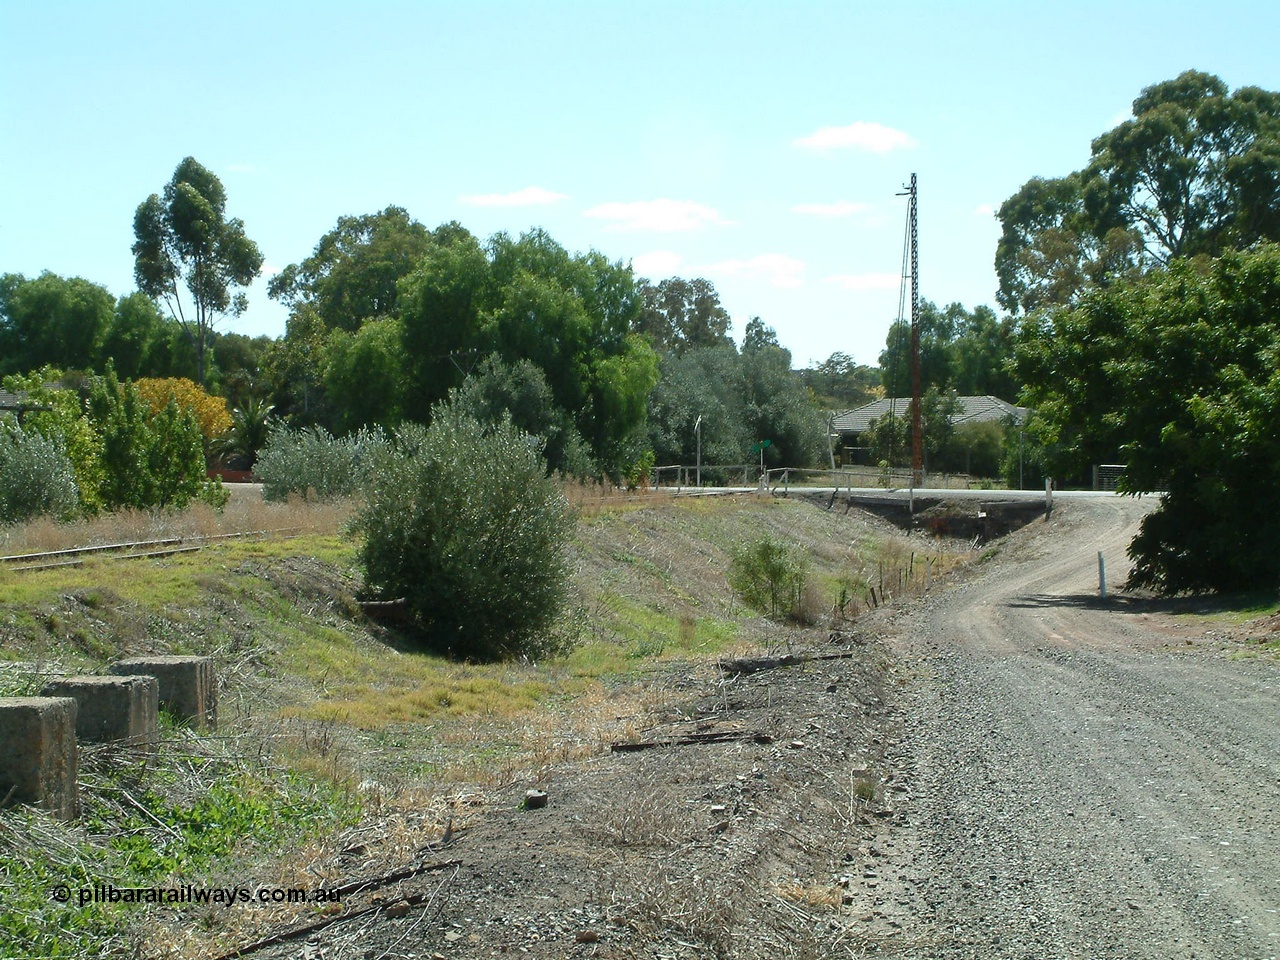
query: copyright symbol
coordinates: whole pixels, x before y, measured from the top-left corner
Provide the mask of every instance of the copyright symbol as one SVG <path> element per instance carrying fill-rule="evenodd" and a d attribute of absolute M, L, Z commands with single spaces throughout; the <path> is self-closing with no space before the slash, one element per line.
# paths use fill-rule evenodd
<path fill-rule="evenodd" d="M 71 898 L 71 892 L 68 886 L 64 885 L 59 885 L 54 887 L 53 892 L 53 896 L 54 900 L 60 903 L 67 903 Z"/>

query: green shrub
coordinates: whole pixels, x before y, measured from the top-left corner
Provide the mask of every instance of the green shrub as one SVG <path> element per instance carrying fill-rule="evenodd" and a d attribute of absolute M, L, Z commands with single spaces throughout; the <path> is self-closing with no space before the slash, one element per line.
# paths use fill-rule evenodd
<path fill-rule="evenodd" d="M 541 439 L 549 471 L 580 478 L 592 478 L 599 474 L 589 447 L 576 428 L 571 415 L 556 405 L 553 392 L 542 369 L 528 359 L 509 364 L 494 353 L 453 393 L 452 402 L 473 418 L 483 423 L 497 422 L 506 417 L 522 430 Z"/>
<path fill-rule="evenodd" d="M 108 509 L 128 508 L 141 509 L 164 508 L 182 509 L 195 499 L 219 505 L 225 501 L 224 491 L 207 479 L 202 433 L 194 414 L 172 400 L 155 414 L 131 381 L 119 382 L 110 366 L 106 375 L 95 382 L 89 401 L 89 414 L 101 437 L 101 463 L 99 501 Z"/>
<path fill-rule="evenodd" d="M 728 579 L 730 585 L 749 607 L 772 618 L 804 619 L 807 563 L 799 551 L 767 535 L 760 539 L 736 549 L 730 564 Z"/>
<path fill-rule="evenodd" d="M 79 390 L 57 387 L 61 383 L 75 380 L 52 366 L 28 374 L 5 377 L 2 385 L 7 391 L 23 393 L 34 408 L 25 413 L 22 425 L 25 432 L 38 434 L 55 441 L 61 446 L 72 465 L 81 500 L 81 509 L 91 514 L 102 507 L 100 492 L 103 484 L 102 446 L 100 432 L 87 414 Z"/>
<path fill-rule="evenodd" d="M 1006 432 L 1010 429 L 1006 424 L 996 421 L 960 424 L 956 427 L 944 452 L 930 468 L 935 471 L 965 473 L 977 477 L 993 478 L 1001 475 L 1002 459 L 1006 444 Z"/>
<path fill-rule="evenodd" d="M 263 484 L 264 498 L 270 501 L 283 501 L 292 493 L 324 500 L 352 495 L 360 488 L 378 451 L 386 446 L 386 438 L 380 431 L 363 429 L 337 439 L 321 427 L 297 430 L 276 422 L 270 427 L 266 444 L 259 453 L 253 471 Z"/>
<path fill-rule="evenodd" d="M 556 645 L 549 630 L 560 614 L 567 591 L 572 520 L 557 486 L 547 477 L 538 441 L 506 421 L 485 426 L 452 405 L 437 405 L 430 427 L 407 426 L 398 431 L 391 447 L 378 452 L 366 486 L 366 502 L 355 523 L 364 536 L 362 555 L 368 593 L 383 598 L 404 598 L 432 647 L 457 658 L 486 661 L 547 655 Z"/>
<path fill-rule="evenodd" d="M 0 421 L 0 523 L 20 522 L 41 515 L 51 515 L 60 519 L 68 518 L 79 509 L 80 499 L 73 466 L 59 441 L 33 432 L 25 432 L 16 423 Z"/>

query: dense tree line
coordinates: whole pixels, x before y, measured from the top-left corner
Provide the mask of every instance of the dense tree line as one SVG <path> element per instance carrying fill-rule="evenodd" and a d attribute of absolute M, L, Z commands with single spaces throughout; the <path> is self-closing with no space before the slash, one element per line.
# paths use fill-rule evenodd
<path fill-rule="evenodd" d="M 105 287 L 81 278 L 66 278 L 47 272 L 34 279 L 11 273 L 0 276 L 0 376 L 23 374 L 49 366 L 71 371 L 104 371 L 109 360 L 121 379 L 196 376 L 197 367 L 190 337 L 180 324 L 164 315 L 149 297 L 138 291 L 116 299 Z M 209 343 L 211 355 L 206 369 L 209 388 L 238 403 L 255 390 L 263 362 L 270 356 L 274 341 L 266 337 L 250 338 L 241 334 L 210 335 Z"/>
<path fill-rule="evenodd" d="M 743 464 L 755 462 L 754 445 L 767 439 L 765 465 L 808 465 L 820 461 L 825 446 L 823 419 L 811 402 L 801 380 L 790 370 L 790 352 L 773 342 L 760 346 L 745 344 L 740 351 L 729 345 L 694 348 L 682 354 L 667 354 L 662 361 L 662 376 L 650 400 L 650 435 L 655 455 L 661 463 L 694 463 L 700 432 L 702 463 Z"/>
<path fill-rule="evenodd" d="M 728 335 L 730 320 L 710 281 L 675 277 L 651 283 L 595 251 L 571 254 L 541 230 L 480 240 L 456 222 L 429 229 L 398 207 L 339 219 L 306 259 L 283 269 L 269 284 L 269 294 L 290 308 L 285 336 L 278 339 L 223 333 L 216 324 L 245 308 L 243 289 L 261 268 L 262 256 L 241 221 L 228 215 L 226 192 L 217 177 L 192 158 L 184 159 L 162 190 L 140 203 L 134 219 L 136 292 L 117 298 L 97 283 L 53 275 L 0 277 L 0 375 L 24 375 L 51 366 L 90 382 L 109 367 L 126 393 L 133 381 L 185 378 L 227 403 L 219 434 L 201 433 L 204 454 L 242 468 L 251 466 L 274 421 L 343 435 L 366 428 L 394 429 L 405 423 L 430 421 L 432 407 L 447 398 L 482 423 L 510 422 L 539 439 L 549 469 L 572 475 L 639 480 L 656 459 L 695 459 L 693 423 L 702 416 L 707 461 L 748 462 L 755 443 L 768 439 L 770 462 L 804 465 L 818 458 L 823 446 L 821 423 L 807 382 L 819 383 L 826 401 L 863 396 L 869 372 L 840 355 L 805 379 L 791 369 L 791 356 L 759 319 L 748 324 L 740 349 Z M 199 404 L 189 398 L 178 406 L 197 415 Z"/>
<path fill-rule="evenodd" d="M 630 269 L 594 253 L 572 255 L 541 230 L 515 238 L 499 233 L 484 244 L 456 223 L 429 232 L 394 206 L 370 217 L 343 218 L 304 263 L 288 267 L 271 285 L 271 293 L 290 305 L 291 317 L 282 350 L 281 412 L 341 430 L 375 424 L 390 428 L 404 422 L 427 422 L 431 407 L 475 374 L 493 381 L 497 371 L 514 370 L 537 390 L 546 389 L 541 415 L 559 436 L 550 449 L 554 469 L 622 476 L 644 455 L 646 399 L 657 378 L 657 354 L 634 328 L 641 308 L 640 292 Z M 485 404 L 496 414 L 497 395 L 489 389 Z"/>
<path fill-rule="evenodd" d="M 951 391 L 962 396 L 992 395 L 1009 401 L 1016 397 L 1020 386 L 1006 364 L 1012 353 L 1013 321 L 1008 318 L 1000 319 L 990 307 L 978 306 L 971 312 L 956 302 L 942 308 L 925 299 L 921 304 L 919 317 L 921 390 Z M 911 333 L 909 320 L 893 323 L 888 332 L 885 347 L 878 358 L 884 396 L 910 397 L 912 393 L 911 370 Z"/>
<path fill-rule="evenodd" d="M 672 278 L 652 283 L 596 253 L 571 255 L 540 230 L 515 238 L 500 234 L 483 243 L 454 222 L 429 231 L 394 206 L 372 216 L 341 219 L 305 262 L 286 268 L 272 283 L 271 292 L 291 307 L 291 320 L 281 353 L 290 376 L 278 398 L 279 407 L 298 419 L 342 430 L 373 423 L 388 427 L 426 417 L 426 411 L 456 390 L 464 408 L 488 423 L 504 415 L 543 440 L 550 467 L 575 475 L 633 476 L 653 462 L 692 462 L 696 455 L 693 423 L 703 417 L 706 462 L 746 463 L 755 442 L 770 438 L 774 457 L 802 465 L 816 459 L 822 446 L 820 423 L 788 353 L 759 321 L 748 325 L 740 351 L 728 336 L 730 319 L 708 280 Z"/>

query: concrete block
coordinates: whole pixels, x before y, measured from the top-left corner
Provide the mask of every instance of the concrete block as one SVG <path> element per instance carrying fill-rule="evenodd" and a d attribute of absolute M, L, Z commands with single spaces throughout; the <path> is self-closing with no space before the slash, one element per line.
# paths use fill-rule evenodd
<path fill-rule="evenodd" d="M 60 819 L 74 819 L 78 814 L 78 753 L 75 732 L 77 704 L 73 698 L 16 697 L 0 699 L 0 799 L 39 805 Z"/>
<path fill-rule="evenodd" d="M 49 682 L 42 690 L 42 697 L 69 697 L 77 701 L 76 737 L 83 742 L 124 742 L 141 745 L 153 743 L 158 739 L 158 680 L 153 676 L 141 675 L 67 677 Z"/>
<path fill-rule="evenodd" d="M 218 699 L 218 682 L 211 657 L 194 656 L 154 656 L 125 659 L 114 664 L 110 667 L 111 674 L 154 676 L 158 682 L 159 706 L 180 723 L 188 723 L 197 728 L 215 728 L 217 723 Z"/>

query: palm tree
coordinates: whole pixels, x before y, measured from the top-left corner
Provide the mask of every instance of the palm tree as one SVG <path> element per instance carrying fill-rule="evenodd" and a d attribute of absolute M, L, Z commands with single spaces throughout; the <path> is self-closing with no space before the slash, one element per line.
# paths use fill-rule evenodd
<path fill-rule="evenodd" d="M 225 461 L 239 460 L 243 464 L 243 469 L 252 469 L 256 461 L 258 452 L 266 443 L 272 421 L 273 405 L 260 398 L 250 397 L 243 405 L 234 409 L 231 414 L 232 425 L 216 444 L 216 452 Z"/>

